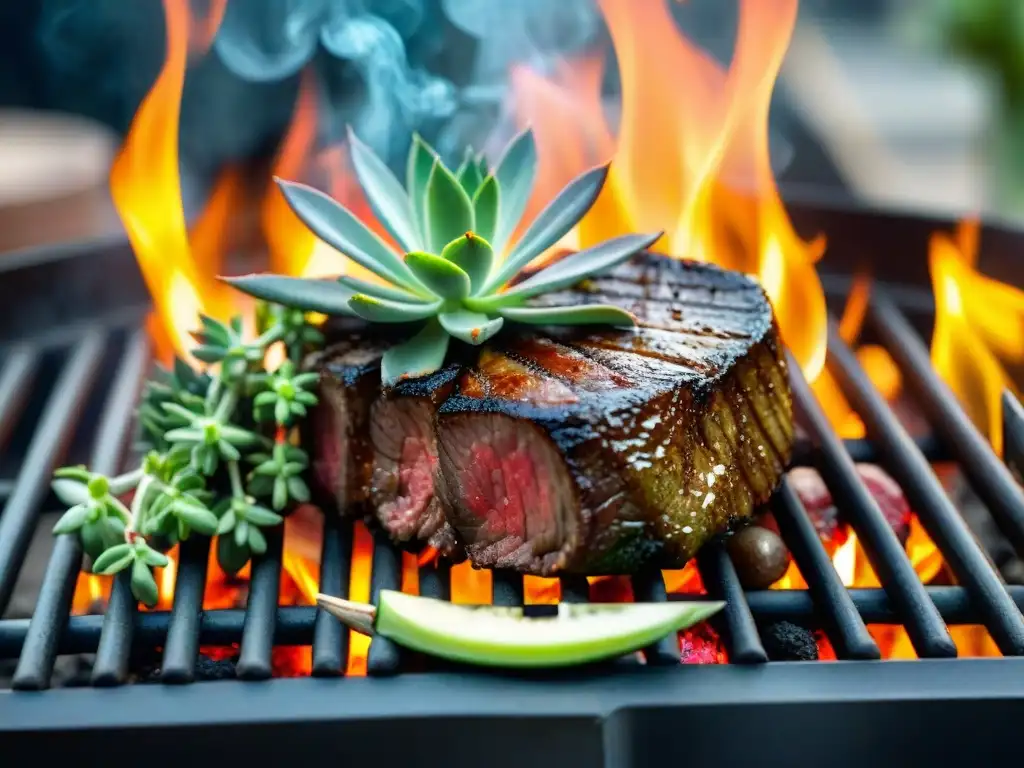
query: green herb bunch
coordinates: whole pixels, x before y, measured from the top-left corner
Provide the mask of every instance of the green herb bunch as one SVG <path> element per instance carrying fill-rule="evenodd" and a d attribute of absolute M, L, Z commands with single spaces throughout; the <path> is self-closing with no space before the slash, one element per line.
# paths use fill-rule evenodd
<path fill-rule="evenodd" d="M 280 524 L 291 506 L 309 500 L 309 490 L 303 477 L 309 461 L 305 452 L 292 442 L 301 420 L 318 400 L 312 390 L 319 376 L 297 370 L 300 359 L 323 342 L 319 331 L 309 324 L 301 311 L 263 304 L 257 310 L 257 339 L 245 341 L 241 317 L 227 324 L 202 316 L 193 356 L 210 367 L 200 373 L 178 358 L 170 370 L 161 369 L 144 387 L 138 417 L 144 454 L 137 469 L 111 478 L 80 466 L 57 469 L 52 487 L 57 495 L 69 508 L 54 526 L 54 534 L 77 535 L 92 561 L 92 573 L 111 575 L 130 568 L 132 594 L 149 607 L 157 603 L 158 591 L 152 569 L 167 565 L 166 550 L 194 535 L 217 536 L 217 559 L 226 573 L 237 573 L 254 554 L 262 554 L 267 548 L 266 530 Z M 272 373 L 263 367 L 269 346 L 284 343 L 288 357 Z M 121 500 L 131 492 L 130 504 Z"/>
<path fill-rule="evenodd" d="M 275 275 L 253 275 L 226 280 L 233 286 L 255 297 L 302 310 L 359 317 L 370 322 L 420 324 L 416 334 L 386 351 L 382 361 L 382 381 L 388 386 L 404 378 L 425 375 L 442 367 L 451 337 L 472 345 L 482 344 L 499 332 L 505 322 L 550 325 L 606 324 L 632 327 L 636 318 L 617 306 L 592 304 L 564 306 L 529 304 L 531 298 L 571 287 L 582 280 L 612 268 L 655 242 L 661 234 L 625 234 L 573 254 L 516 282 L 518 273 L 569 233 L 594 204 L 607 178 L 608 166 L 595 167 L 573 180 L 539 213 L 516 243 L 509 242 L 521 219 L 535 182 L 537 155 L 532 133 L 527 129 L 510 143 L 494 171 L 469 148 L 460 168 L 451 171 L 434 150 L 416 135 L 410 150 L 404 187 L 381 159 L 349 132 L 353 169 L 376 216 L 402 250 L 397 252 L 346 208 L 312 187 L 278 180 L 288 205 L 315 235 L 384 281 L 376 284 L 345 275 L 334 282 Z"/>

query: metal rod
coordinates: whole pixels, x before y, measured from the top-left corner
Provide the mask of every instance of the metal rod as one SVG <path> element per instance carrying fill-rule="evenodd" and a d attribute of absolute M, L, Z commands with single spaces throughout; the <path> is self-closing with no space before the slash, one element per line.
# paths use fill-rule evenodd
<path fill-rule="evenodd" d="M 999 527 L 1020 556 L 1024 557 L 1024 491 L 993 451 L 989 442 L 974 425 L 961 407 L 956 397 L 932 366 L 928 349 L 895 304 L 881 291 L 875 291 L 868 313 L 873 328 L 888 351 L 906 374 L 904 378 L 907 387 L 916 395 L 915 402 L 919 404 L 960 465 L 975 491 L 991 512 Z"/>
<path fill-rule="evenodd" d="M 40 354 L 38 348 L 32 345 L 23 345 L 11 351 L 5 360 L 0 375 L 0 446 L 5 445 L 8 437 L 22 414 L 22 406 L 30 390 L 30 386 L 40 362 Z"/>
<path fill-rule="evenodd" d="M 1009 391 L 1004 391 L 1001 399 L 1003 412 L 1003 458 L 1008 467 L 1019 477 L 1024 477 L 1024 407 L 1015 395 Z"/>
<path fill-rule="evenodd" d="M 954 457 L 943 441 L 935 435 L 929 434 L 914 438 L 915 445 L 930 463 L 940 463 L 953 461 Z M 843 444 L 845 449 L 855 463 L 879 463 L 879 454 L 874 443 L 868 439 L 844 439 Z M 813 466 L 812 454 L 814 449 L 813 444 L 807 439 L 798 439 L 794 444 L 791 462 L 791 466 Z"/>
<path fill-rule="evenodd" d="M 373 535 L 374 541 L 371 582 L 371 604 L 378 605 L 381 590 L 399 590 L 401 577 L 401 554 L 391 543 L 384 531 L 376 530 Z M 367 674 L 376 676 L 393 675 L 400 670 L 402 655 L 400 647 L 388 638 L 377 635 L 371 639 L 367 657 Z"/>
<path fill-rule="evenodd" d="M 709 595 L 726 601 L 723 623 L 725 627 L 730 661 L 738 663 L 765 663 L 769 659 L 760 638 L 755 622 L 734 566 L 725 546 L 719 541 L 713 541 L 703 548 L 697 560 L 703 582 Z"/>
<path fill-rule="evenodd" d="M 524 605 L 525 600 L 523 578 L 521 574 L 506 570 L 494 570 L 492 574 L 492 605 L 515 607 Z"/>
<path fill-rule="evenodd" d="M 49 687 L 54 662 L 58 652 L 60 639 L 66 627 L 82 558 L 82 550 L 77 536 L 59 536 L 56 541 L 41 586 L 35 609 L 31 620 L 25 620 L 26 638 L 12 681 L 12 687 L 17 690 L 41 690 Z"/>
<path fill-rule="evenodd" d="M 788 481 L 784 479 L 774 495 L 772 508 L 781 533 L 792 554 L 814 600 L 827 623 L 825 628 L 839 658 L 876 659 L 880 657 L 880 651 L 857 612 L 800 500 Z"/>
<path fill-rule="evenodd" d="M 639 602 L 665 602 L 668 598 L 662 574 L 659 570 L 653 570 L 636 575 L 631 579 L 634 601 Z M 678 664 L 680 660 L 680 652 L 678 638 L 673 632 L 642 650 L 648 665 L 662 665 Z"/>
<path fill-rule="evenodd" d="M 816 448 L 814 454 L 815 464 L 829 489 L 836 505 L 851 523 L 880 582 L 900 609 L 910 638 L 918 655 L 922 657 L 956 657 L 956 647 L 935 606 L 929 601 L 923 585 L 898 538 L 868 489 L 860 478 L 853 461 L 846 452 L 798 366 L 790 364 L 790 380 L 796 406 Z"/>
<path fill-rule="evenodd" d="M 438 558 L 419 567 L 419 592 L 421 596 L 444 600 L 450 600 L 450 573 L 451 567 L 449 562 L 443 558 Z"/>
<path fill-rule="evenodd" d="M 983 612 L 986 626 L 1005 655 L 1024 655 L 1024 617 L 1007 593 L 1003 583 L 956 508 L 951 502 L 929 464 L 916 448 L 895 415 L 859 364 L 855 355 L 840 337 L 834 325 L 829 328 L 829 350 L 828 365 L 844 394 L 860 416 L 882 453 L 886 467 L 900 485 L 922 524 L 961 584 L 966 588 Z"/>
<path fill-rule="evenodd" d="M 179 545 L 179 561 L 170 621 L 168 626 L 162 662 L 161 679 L 168 683 L 191 683 L 194 679 L 199 643 L 199 636 L 203 612 L 202 607 L 208 564 L 210 541 L 207 537 L 194 536 Z"/>
<path fill-rule="evenodd" d="M 323 517 L 322 545 L 319 584 L 319 592 L 341 598 L 348 598 L 349 572 L 352 543 L 352 529 L 350 521 L 343 521 L 338 514 L 325 513 Z M 316 676 L 337 676 L 343 674 L 347 657 L 348 631 L 336 620 L 324 611 L 318 609 L 312 647 L 312 674 Z"/>
<path fill-rule="evenodd" d="M 813 627 L 818 625 L 822 615 L 813 596 L 806 590 L 754 590 L 745 594 L 755 621 L 768 623 L 785 620 Z M 944 620 L 951 626 L 979 625 L 983 617 L 967 591 L 959 586 L 926 587 L 930 600 L 935 604 Z M 212 646 L 226 646 L 240 641 L 245 620 L 245 611 L 241 609 L 218 609 L 202 612 L 200 619 L 199 643 Z M 318 610 L 312 607 L 287 606 L 279 608 L 275 646 L 302 646 L 311 644 Z M 71 616 L 58 639 L 58 654 L 93 653 L 99 641 L 103 620 L 100 615 Z M 899 612 L 883 589 L 850 589 L 848 593 L 853 604 L 867 624 L 898 626 L 902 623 Z M 134 640 L 136 650 L 147 650 L 164 645 L 173 616 L 169 611 L 138 612 L 135 619 Z M 24 646 L 30 623 L 28 619 L 0 620 L 0 658 L 16 658 Z M 1024 610 L 1024 586 L 1013 585 L 1006 588 L 1016 604 Z M 669 601 L 691 599 L 688 595 L 668 595 Z"/>
<path fill-rule="evenodd" d="M 140 384 L 151 362 L 151 350 L 147 332 L 140 328 L 129 338 L 106 403 L 103 417 L 95 438 L 91 467 L 95 471 L 107 474 L 114 472 L 120 467 L 135 408 Z M 104 628 L 92 673 L 93 685 L 104 686 L 120 685 L 126 681 L 137 602 L 130 590 L 130 574 L 126 572 L 114 579 L 109 603 L 105 612 Z"/>
<path fill-rule="evenodd" d="M 81 338 L 61 372 L 46 403 L 45 410 L 26 453 L 15 483 L 15 488 L 0 515 L 0 616 L 6 611 L 26 553 L 39 511 L 39 504 L 45 493 L 54 467 L 72 435 L 83 405 L 92 389 L 92 384 L 102 360 L 106 337 L 98 331 L 90 331 Z"/>
<path fill-rule="evenodd" d="M 272 655 L 279 596 L 283 546 L 283 532 L 279 527 L 266 532 L 267 548 L 265 553 L 253 557 L 245 621 L 238 663 L 236 669 L 239 678 L 249 680 L 264 680 L 272 677 Z"/>
<path fill-rule="evenodd" d="M 561 602 L 570 603 L 585 603 L 589 602 L 589 584 L 585 576 L 573 575 L 560 576 Z"/>

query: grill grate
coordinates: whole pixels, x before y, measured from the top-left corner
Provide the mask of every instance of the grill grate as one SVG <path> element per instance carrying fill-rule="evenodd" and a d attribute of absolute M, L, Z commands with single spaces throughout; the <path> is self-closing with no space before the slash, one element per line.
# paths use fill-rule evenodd
<path fill-rule="evenodd" d="M 820 622 L 839 659 L 874 660 L 881 654 L 865 623 L 903 624 L 920 658 L 949 658 L 957 654 L 946 624 L 983 623 L 1005 656 L 1024 656 L 1024 587 L 1007 587 L 946 495 L 929 462 L 955 458 L 1019 549 L 1024 537 L 1024 494 L 930 368 L 926 349 L 894 303 L 876 293 L 869 313 L 882 341 L 923 403 L 939 437 L 913 441 L 833 327 L 829 336 L 829 367 L 868 429 L 870 440 L 840 441 L 794 365 L 793 386 L 798 419 L 809 437 L 797 446 L 795 463 L 816 465 L 862 544 L 883 588 L 847 590 L 793 488 L 784 481 L 771 502 L 777 524 L 809 588 L 805 591 L 743 591 L 725 548 L 717 543 L 704 548 L 697 562 L 708 594 L 728 601 L 720 620 L 728 656 L 734 664 L 764 664 L 769 658 L 758 632 L 759 623 L 782 620 Z M 246 609 L 201 610 L 210 543 L 197 537 L 181 545 L 173 607 L 169 612 L 138 612 L 124 573 L 115 579 L 105 615 L 68 616 L 83 553 L 73 537 L 57 538 L 32 618 L 0 620 L 0 658 L 18 658 L 12 687 L 22 691 L 49 687 L 57 654 L 94 653 L 93 686 L 116 686 L 127 682 L 132 650 L 162 648 L 161 681 L 182 684 L 195 680 L 199 645 L 240 644 L 236 676 L 248 682 L 270 678 L 274 645 L 311 645 L 313 677 L 342 676 L 348 653 L 348 634 L 336 620 L 312 608 L 277 605 L 282 559 L 282 536 L 271 536 L 266 554 L 254 560 Z M 0 609 L 7 608 L 44 500 L 52 468 L 61 462 L 91 396 L 104 396 L 91 453 L 91 465 L 102 471 L 116 471 L 124 455 L 137 391 L 149 366 L 150 347 L 136 321 L 128 327 L 90 327 L 71 342 L 13 481 L 0 487 L 5 499 L 0 524 Z M 878 461 L 895 477 L 962 587 L 926 587 L 920 582 L 904 550 L 854 468 L 854 461 Z M 0 446 L 9 443 L 49 348 L 24 344 L 7 350 L 0 373 Z M 320 591 L 346 597 L 354 535 L 351 523 L 325 518 L 320 574 Z M 400 554 L 380 535 L 374 541 L 371 594 L 400 587 Z M 410 668 L 410 655 L 382 637 L 370 643 L 367 665 L 370 676 L 392 675 Z M 523 577 L 499 572 L 493 576 L 493 602 L 504 605 L 523 604 Z M 421 594 L 448 599 L 450 587 L 447 566 L 420 568 Z M 634 595 L 641 601 L 669 600 L 660 574 L 633 578 Z M 673 637 L 643 651 L 648 666 L 678 665 L 679 652 Z M 584 578 L 561 578 L 562 600 L 584 602 L 588 592 Z M 115 335 L 128 331 L 107 386 L 100 375 Z"/>

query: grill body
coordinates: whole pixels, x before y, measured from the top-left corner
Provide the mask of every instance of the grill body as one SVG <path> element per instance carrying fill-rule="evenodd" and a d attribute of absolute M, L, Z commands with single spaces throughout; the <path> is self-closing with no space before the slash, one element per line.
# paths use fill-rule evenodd
<path fill-rule="evenodd" d="M 35 758 L 72 756 L 80 765 L 110 764 L 110 751 L 140 750 L 149 764 L 219 764 L 224 760 L 373 760 L 414 765 L 647 765 L 660 761 L 736 764 L 861 766 L 873 760 L 908 766 L 967 760 L 995 762 L 1017 745 L 1006 724 L 1024 713 L 1024 587 L 1006 586 L 939 485 L 929 462 L 957 461 L 1016 552 L 1024 552 L 1024 497 L 1006 465 L 978 437 L 930 368 L 922 337 L 930 328 L 931 305 L 925 256 L 929 234 L 953 222 L 792 201 L 789 209 L 804 235 L 825 232 L 831 246 L 823 266 L 825 289 L 842 299 L 853 273 L 868 267 L 883 284 L 872 300 L 867 325 L 894 357 L 932 425 L 932 435 L 911 440 L 836 333 L 829 336 L 830 369 L 867 426 L 869 440 L 844 442 L 835 437 L 798 373 L 793 382 L 798 418 L 808 436 L 796 450 L 796 463 L 817 465 L 876 567 L 883 589 L 845 590 L 794 491 L 784 482 L 771 503 L 782 534 L 810 587 L 804 592 L 744 592 L 724 548 L 711 544 L 701 554 L 698 567 L 710 595 L 728 599 L 720 623 L 731 665 L 681 666 L 673 638 L 644 651 L 645 666 L 627 660 L 569 673 L 516 675 L 423 665 L 383 638 L 370 644 L 367 678 L 343 678 L 348 636 L 335 620 L 310 608 L 277 606 L 282 540 L 272 537 L 266 554 L 254 562 L 247 609 L 201 611 L 208 543 L 193 538 L 181 551 L 172 611 L 138 612 L 123 578 L 115 581 L 105 616 L 68 616 L 82 552 L 65 536 L 55 542 L 32 619 L 0 619 L 0 659 L 15 660 L 12 691 L 0 692 L 0 743 Z M 41 512 L 56 508 L 47 491 L 50 471 L 71 457 L 114 472 L 124 459 L 136 392 L 149 367 L 149 347 L 141 322 L 147 307 L 146 292 L 125 243 L 107 242 L 24 254 L 0 261 L 0 292 L 7 308 L 0 330 L 0 609 L 7 609 Z M 955 587 L 923 587 L 853 469 L 853 461 L 877 461 L 896 478 L 958 580 Z M 784 619 L 823 628 L 840 660 L 835 662 L 769 662 L 758 627 Z M 982 269 L 1012 284 L 1024 284 L 1024 233 L 991 226 L 982 233 Z M 321 559 L 320 590 L 345 597 L 353 532 L 349 524 L 327 518 Z M 983 624 L 1005 658 L 957 659 L 945 625 Z M 196 682 L 197 648 L 238 643 L 235 681 Z M 865 624 L 904 624 L 921 660 L 884 662 Z M 313 678 L 269 680 L 274 645 L 312 645 Z M 49 689 L 55 658 L 70 653 L 96 654 L 89 687 Z M 374 547 L 372 591 L 399 586 L 399 556 L 386 541 Z M 160 675 L 150 683 L 128 684 L 132 651 L 160 648 Z M 495 573 L 493 602 L 513 605 L 523 600 L 522 578 Z M 633 579 L 637 600 L 670 600 L 658 575 Z M 421 593 L 447 598 L 445 570 L 421 569 Z M 1018 409 L 1007 408 L 1007 445 L 1019 454 L 1024 432 Z M 568 578 L 562 582 L 563 599 L 585 599 L 585 590 Z"/>

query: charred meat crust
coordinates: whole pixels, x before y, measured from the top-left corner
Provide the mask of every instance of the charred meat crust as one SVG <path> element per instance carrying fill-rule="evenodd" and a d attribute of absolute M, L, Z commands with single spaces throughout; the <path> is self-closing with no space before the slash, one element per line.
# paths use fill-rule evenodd
<path fill-rule="evenodd" d="M 793 426 L 785 359 L 769 303 L 755 280 L 711 266 L 646 254 L 572 290 L 539 298 L 538 303 L 614 303 L 633 311 L 641 321 L 638 329 L 508 329 L 482 349 L 456 345 L 452 352 L 467 355 L 432 376 L 406 381 L 380 394 L 378 363 L 352 360 L 352 346 L 377 353 L 395 340 L 348 329 L 349 357 L 336 344 L 320 357 L 324 386 L 321 434 L 345 435 L 345 470 L 335 477 L 332 491 L 344 510 L 352 501 L 369 500 L 377 519 L 396 541 L 415 547 L 426 543 L 457 559 L 466 553 L 478 567 L 506 567 L 543 576 L 563 572 L 595 574 L 630 573 L 645 567 L 680 567 L 708 540 L 769 498 L 790 456 Z M 317 449 L 317 470 L 339 463 L 322 444 Z"/>
<path fill-rule="evenodd" d="M 644 257 L 574 291 L 577 302 L 608 301 L 628 307 L 641 321 L 637 330 L 536 334 L 507 338 L 482 350 L 476 366 L 463 372 L 457 390 L 438 410 L 440 467 L 451 519 L 475 565 L 510 567 L 529 573 L 629 573 L 646 566 L 679 567 L 689 560 L 701 545 L 768 498 L 788 461 L 792 440 L 792 410 L 783 353 L 767 298 L 754 280 L 705 265 Z M 518 436 L 497 456 L 480 447 L 489 430 L 510 430 Z M 558 492 L 542 499 L 529 494 L 539 469 Z M 543 456 L 550 446 L 561 458 L 557 472 L 546 462 L 518 462 L 518 456 Z M 534 518 L 561 521 L 564 536 L 554 541 Z M 491 493 L 485 492 L 480 465 L 487 465 L 493 477 Z M 513 495 L 506 502 L 492 489 L 505 487 Z M 565 295 L 545 299 L 565 304 Z M 517 484 L 503 477 L 518 472 Z M 545 534 L 531 539 L 534 528 Z"/>

